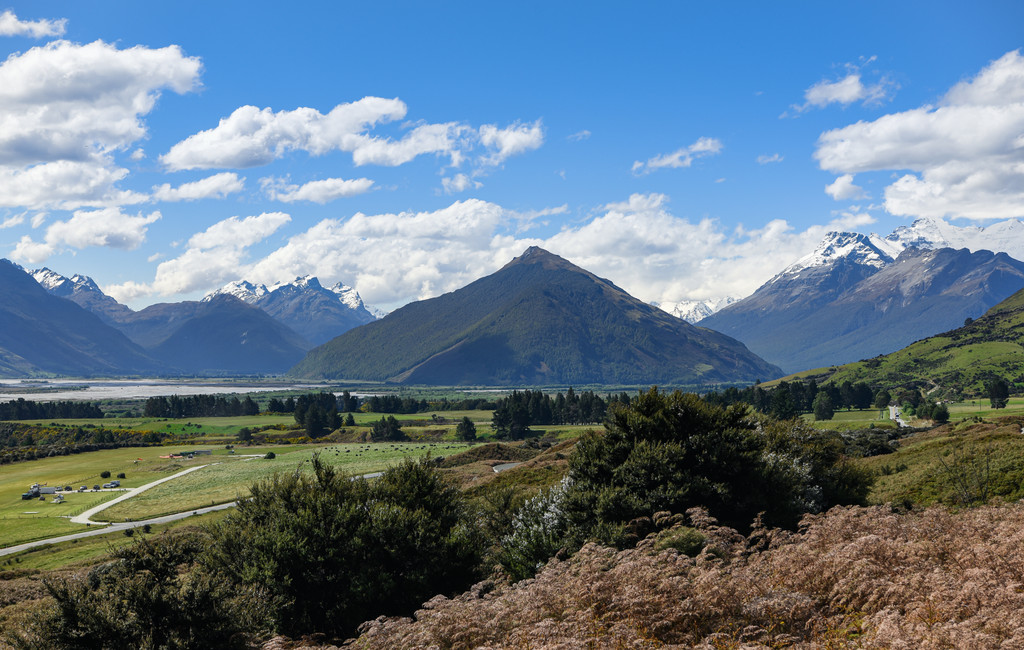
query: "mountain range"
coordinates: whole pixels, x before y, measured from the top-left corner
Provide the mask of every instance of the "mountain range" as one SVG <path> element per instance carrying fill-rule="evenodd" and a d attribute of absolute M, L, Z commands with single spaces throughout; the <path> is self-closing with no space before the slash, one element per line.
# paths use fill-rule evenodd
<path fill-rule="evenodd" d="M 840 364 L 897 350 L 916 340 L 961 325 L 967 317 L 977 317 L 1024 286 L 1024 264 L 1002 252 L 909 245 L 903 239 L 833 231 L 813 251 L 768 281 L 751 295 L 701 320 L 700 324 L 739 339 L 764 358 L 790 372 L 827 365 Z"/>
<path fill-rule="evenodd" d="M 21 268 L 6 260 L 0 260 L 0 372 L 2 376 L 19 377 L 46 374 L 68 374 L 80 376 L 142 374 L 157 374 L 165 371 L 165 366 L 99 317 L 70 300 L 51 294 Z"/>
<path fill-rule="evenodd" d="M 258 308 L 292 329 L 312 344 L 319 345 L 353 328 L 376 320 L 375 316 L 367 309 L 358 293 L 351 287 L 338 283 L 329 288 L 324 288 L 315 277 L 305 276 L 288 283 L 279 283 L 269 287 L 264 284 L 254 284 L 243 280 L 231 283 L 207 296 L 205 302 L 219 295 L 230 295 Z"/>
<path fill-rule="evenodd" d="M 156 374 L 256 374 L 284 372 L 300 360 L 309 348 L 357 325 L 374 319 L 355 291 L 340 284 L 329 290 L 322 288 L 316 278 L 307 277 L 269 287 L 242 282 L 233 283 L 199 301 L 155 304 L 136 312 L 103 293 L 92 279 L 83 275 L 63 276 L 47 268 L 27 272 L 49 296 L 64 299 L 78 306 L 116 332 L 100 329 L 93 331 L 91 338 L 96 341 L 126 337 L 147 360 L 148 365 L 124 364 L 118 361 L 123 355 L 111 355 L 109 363 L 96 366 L 80 363 L 61 371 L 59 364 L 36 364 L 23 360 L 0 372 L 19 375 L 46 372 L 77 374 L 133 374 L 141 371 Z M 26 273 L 19 267 L 9 263 L 12 271 Z M 38 345 L 37 352 L 49 346 Z"/>
<path fill-rule="evenodd" d="M 890 261 L 894 260 L 904 249 L 913 248 L 929 250 L 941 248 L 965 248 L 972 252 L 983 250 L 1006 253 L 1017 260 L 1024 260 L 1024 222 L 1018 219 L 1012 219 L 992 224 L 986 227 L 970 226 L 957 226 L 940 219 L 919 218 L 910 225 L 898 227 L 885 237 L 873 233 L 865 236 Z M 670 302 L 652 303 L 668 312 L 692 323 L 696 323 L 740 299 L 736 297 L 714 297 L 703 299 L 682 299 Z M 812 253 L 785 271 L 794 271 L 796 267 L 811 264 L 816 253 Z M 842 252 L 838 249 L 831 254 L 833 258 L 841 256 Z M 835 233 L 829 233 L 823 243 L 828 243 Z M 859 233 L 842 233 L 852 237 Z"/>
<path fill-rule="evenodd" d="M 498 271 L 451 293 L 406 305 L 381 319 L 350 331 L 313 350 L 288 374 L 305 378 L 361 380 L 433 385 L 678 384 L 746 382 L 778 376 L 780 369 L 765 362 L 734 339 L 702 327 L 693 326 L 635 298 L 608 281 L 542 249 L 533 246 Z"/>

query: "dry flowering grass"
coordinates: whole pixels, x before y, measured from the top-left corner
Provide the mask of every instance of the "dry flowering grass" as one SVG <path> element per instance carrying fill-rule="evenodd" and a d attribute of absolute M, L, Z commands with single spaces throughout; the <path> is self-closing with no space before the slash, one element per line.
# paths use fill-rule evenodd
<path fill-rule="evenodd" d="M 708 538 L 708 546 L 694 559 L 670 549 L 656 553 L 654 536 L 625 552 L 589 544 L 568 561 L 553 560 L 533 579 L 520 582 L 486 581 L 454 599 L 439 596 L 426 603 L 413 619 L 382 618 L 363 624 L 361 637 L 350 644 L 359 648 L 674 648 L 1024 648 L 1024 505 L 1013 504 L 955 512 L 939 507 L 899 514 L 886 507 L 836 508 L 825 514 L 807 517 L 799 533 L 757 528 L 746 539 L 731 529 L 719 527 L 699 509 L 689 512 L 689 522 Z"/>

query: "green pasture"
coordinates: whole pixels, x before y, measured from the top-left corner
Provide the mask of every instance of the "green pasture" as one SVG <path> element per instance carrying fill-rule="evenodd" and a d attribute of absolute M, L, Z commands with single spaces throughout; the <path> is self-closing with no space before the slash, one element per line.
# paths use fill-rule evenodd
<path fill-rule="evenodd" d="M 83 527 L 70 523 L 69 518 L 119 495 L 117 491 L 91 492 L 92 486 L 110 481 L 99 477 L 101 472 L 110 470 L 112 479 L 122 472 L 127 478 L 120 479 L 122 488 L 134 488 L 190 467 L 209 462 L 211 457 L 200 457 L 196 460 L 174 460 L 158 458 L 173 450 L 165 447 L 147 447 L 104 450 L 9 464 L 0 466 L 0 547 L 81 531 Z M 63 493 L 66 501 L 60 504 L 53 503 L 54 495 L 45 495 L 45 502 L 38 499 L 22 500 L 21 496 L 33 482 L 50 486 L 70 486 L 76 491 L 81 485 L 87 485 L 90 491 Z M 215 454 L 223 458 L 228 453 L 223 449 L 214 449 Z"/>
<path fill-rule="evenodd" d="M 1007 406 L 1002 409 L 992 409 L 988 399 L 977 399 L 954 403 L 949 405 L 950 417 L 952 421 L 975 417 L 986 418 L 992 418 L 1005 416 L 1024 415 L 1024 397 L 1015 397 L 1009 399 Z"/>
<path fill-rule="evenodd" d="M 82 526 L 71 523 L 68 518 L 122 494 L 116 491 L 65 493 L 65 503 L 53 504 L 53 495 L 45 495 L 45 501 L 20 499 L 32 483 L 91 487 L 108 481 L 99 477 L 100 471 L 109 470 L 113 477 L 122 472 L 127 476 L 121 480 L 122 488 L 133 488 L 198 465 L 210 466 L 154 488 L 98 514 L 94 520 L 138 520 L 233 500 L 247 494 L 249 484 L 279 472 L 294 471 L 317 450 L 324 460 L 353 474 L 364 474 L 382 470 L 406 457 L 418 457 L 428 452 L 435 456 L 457 453 L 469 446 L 464 443 L 374 443 L 310 446 L 238 447 L 235 455 L 220 447 L 206 447 L 214 453 L 189 459 L 167 459 L 159 457 L 177 449 L 170 447 L 125 448 L 49 458 L 0 466 L 0 547 L 81 531 Z M 181 451 L 205 449 L 200 445 L 183 447 Z M 275 452 L 275 459 L 261 458 L 269 451 Z"/>
<path fill-rule="evenodd" d="M 133 543 L 141 537 L 149 537 L 172 529 L 213 523 L 227 516 L 231 510 L 220 510 L 165 524 L 153 525 L 149 534 L 144 533 L 141 527 L 134 529 L 132 536 L 127 536 L 123 532 L 91 537 L 42 546 L 0 558 L 0 577 L 6 571 L 45 571 L 83 566 L 87 568 L 108 557 L 114 549 Z"/>
<path fill-rule="evenodd" d="M 302 466 L 308 467 L 312 455 L 318 452 L 322 460 L 352 475 L 359 475 L 380 471 L 407 457 L 417 458 L 429 453 L 433 456 L 445 456 L 466 449 L 469 445 L 462 443 L 348 443 L 311 448 L 306 446 L 292 449 L 278 447 L 274 451 L 275 459 L 245 458 L 218 459 L 226 462 L 209 466 L 158 486 L 99 513 L 94 519 L 98 521 L 110 521 L 139 520 L 235 500 L 247 496 L 251 485 L 276 473 L 291 472 Z M 239 454 L 248 453 L 246 449 L 240 449 Z"/>
<path fill-rule="evenodd" d="M 889 420 L 887 407 L 886 409 L 843 410 L 835 412 L 831 420 L 815 421 L 813 414 L 804 414 L 800 416 L 805 422 L 817 429 L 830 430 L 838 430 L 865 429 L 874 426 L 895 428 L 895 423 Z"/>

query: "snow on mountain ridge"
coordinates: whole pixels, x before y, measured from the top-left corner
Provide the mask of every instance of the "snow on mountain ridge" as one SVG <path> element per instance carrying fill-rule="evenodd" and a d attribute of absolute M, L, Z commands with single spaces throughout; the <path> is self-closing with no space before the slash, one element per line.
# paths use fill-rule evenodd
<path fill-rule="evenodd" d="M 694 324 L 716 312 L 724 307 L 736 302 L 739 298 L 729 296 L 721 298 L 714 298 L 699 300 L 692 300 L 686 299 L 673 302 L 653 303 L 651 304 L 689 323 Z"/>
<path fill-rule="evenodd" d="M 973 226 L 958 227 L 943 220 L 921 218 L 916 220 L 909 226 L 900 226 L 886 237 L 887 241 L 907 247 L 913 247 L 925 249 L 950 248 L 966 248 L 973 252 L 980 250 L 989 250 L 995 252 L 1003 252 L 1018 260 L 1024 260 L 1024 222 L 1018 219 L 1011 219 L 995 223 L 985 227 Z"/>
<path fill-rule="evenodd" d="M 270 286 L 263 284 L 256 284 L 243 280 L 234 281 L 207 295 L 201 300 L 208 301 L 218 294 L 227 294 L 232 295 L 249 304 L 254 305 L 266 296 L 283 289 L 287 290 L 291 288 L 301 291 L 329 291 L 337 296 L 338 300 L 347 307 L 354 310 L 364 309 L 379 318 L 377 311 L 367 308 L 357 291 L 353 288 L 340 282 L 329 288 L 324 288 L 315 276 L 306 275 L 289 282 L 278 282 Z"/>
<path fill-rule="evenodd" d="M 841 258 L 845 258 L 857 263 L 877 268 L 881 268 L 892 262 L 904 248 L 899 242 L 886 240 L 873 233 L 865 235 L 859 233 L 831 231 L 827 234 L 814 250 L 785 269 L 780 275 L 790 275 L 807 268 L 828 265 Z"/>

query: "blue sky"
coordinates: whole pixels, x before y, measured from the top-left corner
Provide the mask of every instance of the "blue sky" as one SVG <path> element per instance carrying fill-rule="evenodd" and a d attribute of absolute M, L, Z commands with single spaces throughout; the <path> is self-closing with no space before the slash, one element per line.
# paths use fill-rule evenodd
<path fill-rule="evenodd" d="M 0 135 L 0 254 L 28 267 L 91 275 L 110 294 L 133 306 L 195 298 L 234 279 L 271 283 L 309 274 L 355 286 L 367 302 L 387 309 L 456 288 L 501 266 L 529 245 L 543 245 L 651 302 L 745 295 L 813 247 L 828 229 L 887 232 L 918 217 L 944 218 L 962 226 L 1024 216 L 1024 106 L 1024 5 L 1018 2 L 699 3 L 679 2 L 583 3 L 376 2 L 372 3 L 18 2 L 0 8 Z"/>

